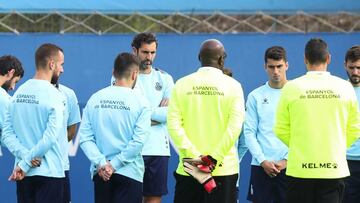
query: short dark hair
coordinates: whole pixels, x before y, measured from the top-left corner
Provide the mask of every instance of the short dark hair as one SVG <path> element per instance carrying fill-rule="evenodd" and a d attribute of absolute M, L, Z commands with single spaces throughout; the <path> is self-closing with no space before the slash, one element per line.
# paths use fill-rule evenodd
<path fill-rule="evenodd" d="M 116 58 L 114 62 L 114 77 L 118 79 L 122 78 L 126 78 L 130 77 L 130 73 L 131 67 L 132 65 L 136 65 L 139 66 L 140 64 L 140 60 L 134 54 L 123 52 L 125 53 L 120 53 Z"/>
<path fill-rule="evenodd" d="M 307 43 L 305 47 L 305 57 L 310 64 L 320 64 L 325 63 L 329 54 L 327 43 L 323 40 L 319 38 L 311 38 Z"/>
<path fill-rule="evenodd" d="M 345 58 L 345 62 L 354 62 L 358 60 L 360 60 L 360 45 L 356 45 L 352 47 L 346 52 Z"/>
<path fill-rule="evenodd" d="M 277 60 L 275 61 L 284 60 L 286 63 L 287 61 L 287 56 L 286 51 L 283 47 L 279 46 L 273 46 L 269 48 L 265 51 L 265 54 L 264 59 L 266 64 L 267 62 L 267 60 L 270 59 Z"/>
<path fill-rule="evenodd" d="M 148 32 L 144 32 L 144 33 L 137 34 L 134 38 L 132 42 L 131 46 L 137 49 L 139 49 L 142 45 L 143 43 L 150 44 L 154 42 L 156 43 L 156 47 L 158 46 L 158 42 L 155 34 L 153 33 Z"/>
<path fill-rule="evenodd" d="M 36 51 L 35 56 L 35 62 L 36 68 L 38 68 L 45 67 L 51 57 L 57 56 L 58 53 L 63 51 L 60 47 L 54 44 L 48 43 L 44 43 L 46 44 L 42 44 Z"/>
<path fill-rule="evenodd" d="M 21 76 L 20 77 L 21 79 L 24 75 L 24 71 L 22 65 L 22 64 L 15 56 L 9 55 L 5 55 L 0 57 L 0 75 L 5 75 L 12 69 L 16 70 L 15 71 L 13 77 Z"/>

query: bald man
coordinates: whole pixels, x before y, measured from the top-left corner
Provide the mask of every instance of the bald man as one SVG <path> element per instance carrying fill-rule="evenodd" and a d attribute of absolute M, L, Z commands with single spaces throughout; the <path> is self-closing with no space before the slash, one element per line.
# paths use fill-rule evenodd
<path fill-rule="evenodd" d="M 175 195 L 174 203 L 192 202 L 197 203 L 209 203 L 222 202 L 231 203 L 236 202 L 236 185 L 239 169 L 236 142 L 238 140 L 244 118 L 244 103 L 242 87 L 236 80 L 222 73 L 226 56 L 224 47 L 220 41 L 214 39 L 210 39 L 203 42 L 200 49 L 199 58 L 202 67 L 196 72 L 178 80 L 174 87 L 169 103 L 167 122 L 169 133 L 179 153 L 179 165 L 174 175 L 176 180 Z"/>

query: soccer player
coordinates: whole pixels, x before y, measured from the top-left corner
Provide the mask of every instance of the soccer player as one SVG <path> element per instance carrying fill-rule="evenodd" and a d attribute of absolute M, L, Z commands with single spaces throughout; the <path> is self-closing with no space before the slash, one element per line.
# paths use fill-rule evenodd
<path fill-rule="evenodd" d="M 287 81 L 286 73 L 288 66 L 285 48 L 278 46 L 274 46 L 267 49 L 265 53 L 265 70 L 268 76 L 268 82 L 252 91 L 248 96 L 246 104 L 246 112 L 244 128 L 245 141 L 252 155 L 251 174 L 247 200 L 257 203 L 268 203 L 273 202 L 284 203 L 287 186 L 287 182 L 285 172 L 287 155 L 288 151 L 287 146 L 279 140 L 273 132 L 276 108 L 280 97 L 281 89 Z"/>
<path fill-rule="evenodd" d="M 58 83 L 59 75 L 54 75 L 51 81 L 52 84 L 62 93 L 66 100 L 66 107 L 64 117 L 65 123 L 63 127 L 61 138 L 62 137 L 60 142 L 63 155 L 65 176 L 64 183 L 64 193 L 63 197 L 64 203 L 68 203 L 71 202 L 71 192 L 69 174 L 70 164 L 68 155 L 69 147 L 69 143 L 73 138 L 76 134 L 77 126 L 81 119 L 80 111 L 77 98 L 75 92 L 71 89 L 63 85 Z"/>
<path fill-rule="evenodd" d="M 332 75 L 326 70 L 330 61 L 330 56 L 326 42 L 321 39 L 313 38 L 306 43 L 305 50 L 305 57 L 304 61 L 308 71 L 305 75 L 286 83 L 282 90 L 277 110 L 274 131 L 279 138 L 289 149 L 288 159 L 286 173 L 289 177 L 289 184 L 286 196 L 286 201 L 290 203 L 338 203 L 342 201 L 344 188 L 344 183 L 343 178 L 350 175 L 346 159 L 346 147 L 348 147 L 358 139 L 360 135 L 360 120 L 358 106 L 355 93 L 353 88 L 349 82 Z"/>
<path fill-rule="evenodd" d="M 10 55 L 0 56 L 0 112 L 0 144 L 1 142 L 1 138 L 2 138 L 1 134 L 2 130 L 7 107 L 10 101 L 11 96 L 7 93 L 9 91 L 15 89 L 15 86 L 18 81 L 23 77 L 24 73 L 24 71 L 21 62 L 15 57 Z M 1 153 L 1 147 L 0 149 L 0 155 Z"/>
<path fill-rule="evenodd" d="M 54 75 L 59 75 L 63 70 L 64 56 L 61 48 L 53 44 L 43 44 L 37 49 L 35 54 L 36 72 L 34 78 L 28 80 L 22 85 L 18 89 L 13 96 L 6 115 L 3 132 L 3 141 L 6 146 L 15 156 L 15 168 L 9 179 L 16 181 L 17 189 L 17 199 L 19 203 L 38 202 L 42 202 L 63 203 L 63 192 L 64 166 L 59 142 L 64 121 L 65 99 L 61 94 L 50 82 Z M 41 159 L 41 163 L 34 167 L 32 160 L 36 158 Z"/>
<path fill-rule="evenodd" d="M 151 111 L 145 98 L 133 90 L 138 75 L 140 62 L 137 57 L 132 54 L 126 53 L 122 53 L 116 57 L 114 64 L 113 75 L 116 79 L 114 85 L 105 88 L 92 95 L 84 109 L 82 121 L 79 129 L 78 136 L 80 136 L 80 145 L 85 154 L 91 162 L 91 172 L 94 185 L 96 203 L 126 202 L 133 203 L 142 203 L 142 185 L 144 170 L 144 163 L 141 152 L 145 142 L 149 135 Z"/>
<path fill-rule="evenodd" d="M 236 202 L 237 196 L 236 185 L 238 177 L 239 165 L 236 142 L 239 136 L 244 117 L 244 103 L 242 87 L 236 80 L 222 73 L 226 56 L 224 47 L 220 41 L 214 39 L 210 39 L 203 42 L 200 49 L 199 58 L 202 67 L 196 72 L 180 79 L 176 83 L 171 96 L 167 122 L 169 133 L 179 153 L 179 166 L 174 174 L 176 181 L 174 203 L 192 202 L 197 203 L 222 202 L 231 203 Z"/>
<path fill-rule="evenodd" d="M 347 150 L 347 160 L 350 172 L 350 176 L 345 179 L 345 191 L 343 203 L 356 203 L 360 202 L 360 141 L 358 140 Z M 347 73 L 349 80 L 354 88 L 357 98 L 358 102 L 360 102 L 360 46 L 359 45 L 351 47 L 346 53 L 344 65 L 345 65 L 345 69 Z"/>
<path fill-rule="evenodd" d="M 168 194 L 167 184 L 168 168 L 168 164 L 170 153 L 170 148 L 168 134 L 166 126 L 167 108 L 172 88 L 174 84 L 172 77 L 167 73 L 157 68 L 153 67 L 153 63 L 155 58 L 158 45 L 157 37 L 151 33 L 140 33 L 134 37 L 132 43 L 133 53 L 141 60 L 140 69 L 140 73 L 136 82 L 135 89 L 141 93 L 147 99 L 152 111 L 151 118 L 151 122 L 150 135 L 143 148 L 142 154 L 145 162 L 145 171 L 143 183 L 143 189 L 144 203 L 161 203 L 161 196 Z"/>
<path fill-rule="evenodd" d="M 14 90 L 15 88 L 16 83 L 24 76 L 24 71 L 21 63 L 15 56 L 7 55 L 3 55 L 5 56 L 0 57 L 0 86 L 4 89 L 0 89 L 3 94 L 5 89 L 5 93 L 9 91 Z"/>

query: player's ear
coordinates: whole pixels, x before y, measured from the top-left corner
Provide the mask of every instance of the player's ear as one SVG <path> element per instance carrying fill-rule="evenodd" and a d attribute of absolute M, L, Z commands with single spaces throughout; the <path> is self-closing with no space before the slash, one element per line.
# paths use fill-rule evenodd
<path fill-rule="evenodd" d="M 52 59 L 50 59 L 48 64 L 51 71 L 52 70 L 53 70 L 55 66 L 55 61 Z"/>
<path fill-rule="evenodd" d="M 285 71 L 287 71 L 289 66 L 289 64 L 287 60 L 285 63 Z"/>
<path fill-rule="evenodd" d="M 12 78 L 13 78 L 15 71 L 15 69 L 11 69 L 11 71 L 10 69 L 6 75 L 7 77 L 11 79 Z"/>
<path fill-rule="evenodd" d="M 328 66 L 331 62 L 331 55 L 329 53 L 326 58 L 326 62 Z"/>
<path fill-rule="evenodd" d="M 134 46 L 133 48 L 132 46 L 133 54 L 137 56 L 138 54 L 137 55 L 137 50 Z"/>
<path fill-rule="evenodd" d="M 133 69 L 131 73 L 131 80 L 134 80 L 132 81 L 136 80 L 138 75 L 138 71 L 135 69 Z"/>
<path fill-rule="evenodd" d="M 304 64 L 307 65 L 309 64 L 308 61 L 304 55 Z"/>
<path fill-rule="evenodd" d="M 222 56 L 221 57 L 220 56 L 218 60 L 218 64 L 220 67 L 224 67 L 225 58 Z"/>

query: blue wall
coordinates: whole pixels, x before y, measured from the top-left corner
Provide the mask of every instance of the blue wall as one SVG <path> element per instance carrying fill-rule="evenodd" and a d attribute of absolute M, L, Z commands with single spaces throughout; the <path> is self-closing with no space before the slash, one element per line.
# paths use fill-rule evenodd
<path fill-rule="evenodd" d="M 210 38 L 216 38 L 223 41 L 228 57 L 225 65 L 233 70 L 235 78 L 239 80 L 243 85 L 245 96 L 252 90 L 265 82 L 267 78 L 263 68 L 264 59 L 263 58 L 264 52 L 269 46 L 278 45 L 284 46 L 288 52 L 289 67 L 288 76 L 291 79 L 305 73 L 305 68 L 303 62 L 303 52 L 306 41 L 312 37 L 321 37 L 327 41 L 332 55 L 332 62 L 330 66 L 330 72 L 341 77 L 346 77 L 343 65 L 345 51 L 354 44 L 360 44 L 360 33 L 350 34 L 270 34 L 266 35 L 256 34 L 224 35 L 210 35 L 206 34 L 194 35 L 158 35 L 159 41 L 158 55 L 154 65 L 165 70 L 173 76 L 175 80 L 196 70 L 199 66 L 197 55 L 200 44 L 203 40 Z M 7 54 L 15 55 L 22 61 L 25 68 L 25 77 L 20 84 L 34 75 L 34 52 L 39 45 L 46 42 L 56 43 L 64 49 L 65 57 L 65 71 L 61 78 L 62 83 L 74 89 L 77 95 L 82 108 L 91 94 L 110 83 L 113 60 L 119 52 L 131 51 L 130 45 L 133 35 L 108 35 L 104 36 L 82 35 L 22 34 L 21 36 L 0 34 L 0 55 Z M 93 188 L 89 172 L 89 162 L 79 148 L 75 157 L 71 157 L 71 174 L 72 198 L 74 203 L 93 202 Z M 0 159 L 0 196 L 3 202 L 16 202 L 15 184 L 7 181 L 13 165 L 13 157 L 3 148 L 3 155 Z M 245 202 L 249 176 L 250 157 L 248 153 L 241 163 L 240 202 Z M 177 156 L 173 150 L 169 168 L 169 194 L 165 198 L 164 203 L 172 202 L 174 190 L 174 179 L 172 174 L 177 164 Z M 76 142 L 71 150 L 76 150 Z"/>

